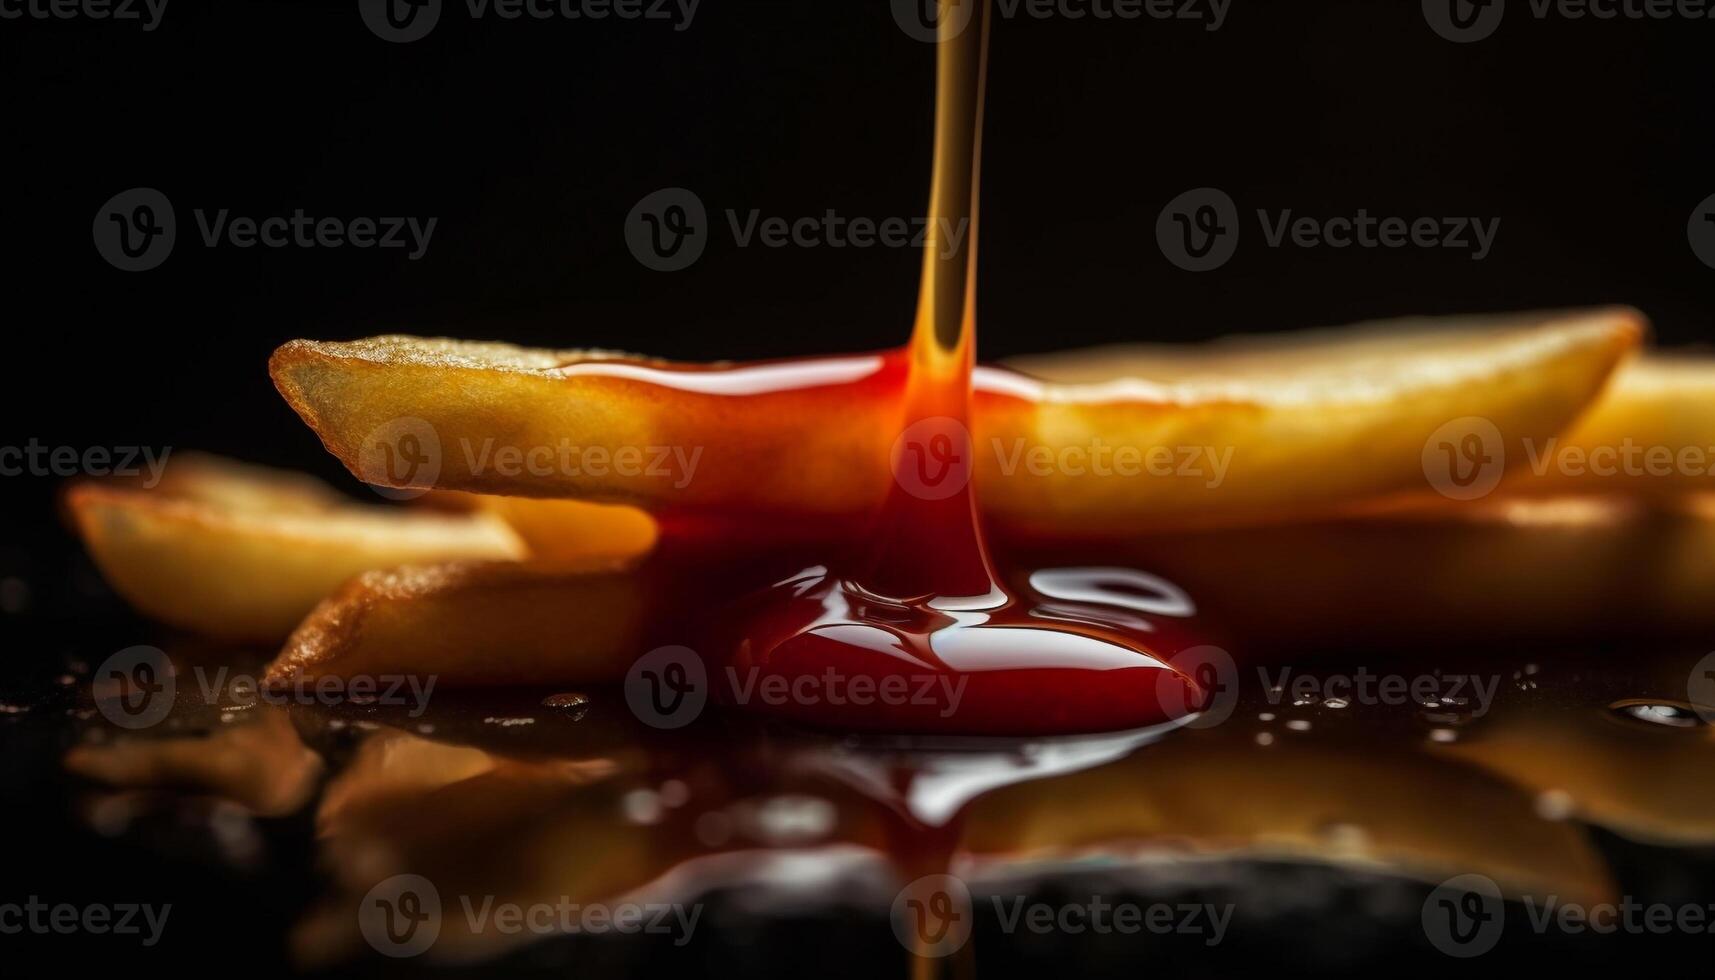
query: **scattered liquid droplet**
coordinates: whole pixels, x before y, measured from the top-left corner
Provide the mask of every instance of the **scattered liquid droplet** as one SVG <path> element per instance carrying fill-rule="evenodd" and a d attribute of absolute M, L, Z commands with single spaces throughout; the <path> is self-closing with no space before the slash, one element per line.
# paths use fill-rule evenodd
<path fill-rule="evenodd" d="M 1708 724 L 1707 715 L 1715 715 L 1715 709 L 1705 709 L 1701 712 L 1691 704 L 1683 702 L 1661 701 L 1627 700 L 1610 705 L 1610 710 L 1620 717 L 1652 726 L 1687 729 L 1700 727 Z"/>
<path fill-rule="evenodd" d="M 1296 719 L 1286 722 L 1286 727 L 1291 730 L 1301 732 L 1310 730 L 1312 726 L 1310 721 L 1301 719 Z"/>
<path fill-rule="evenodd" d="M 1429 738 L 1433 741 L 1439 743 L 1451 743 L 1457 740 L 1457 733 L 1453 729 L 1445 728 L 1437 728 L 1430 731 Z"/>
<path fill-rule="evenodd" d="M 1255 739 L 1256 743 L 1260 746 L 1267 746 L 1273 744 L 1275 737 L 1272 733 L 1266 732 L 1261 732 L 1256 734 Z"/>
<path fill-rule="evenodd" d="M 1350 702 L 1347 698 L 1341 697 L 1332 697 L 1323 702 L 1324 706 L 1331 709 L 1343 709 L 1348 707 Z"/>
<path fill-rule="evenodd" d="M 574 720 L 581 720 L 588 711 L 590 699 L 581 693 L 571 692 L 552 694 L 541 701 L 543 707 L 559 710 L 570 716 Z"/>

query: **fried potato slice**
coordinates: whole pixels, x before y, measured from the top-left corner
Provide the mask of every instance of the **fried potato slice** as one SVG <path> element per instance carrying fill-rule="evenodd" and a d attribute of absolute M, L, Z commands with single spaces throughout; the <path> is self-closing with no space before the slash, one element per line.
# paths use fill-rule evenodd
<path fill-rule="evenodd" d="M 1493 497 L 1472 503 L 1418 503 L 1331 520 L 1239 530 L 1136 537 L 1103 551 L 1100 563 L 1128 562 L 1165 576 L 1195 595 L 1211 617 L 1253 649 L 1395 648 L 1459 640 L 1467 645 L 1697 635 L 1715 627 L 1715 561 L 1715 495 L 1704 494 L 1651 505 L 1624 496 L 1582 495 L 1548 498 Z M 1026 563 L 1076 561 L 1090 556 L 1034 554 L 1023 548 Z"/>
<path fill-rule="evenodd" d="M 160 484 L 149 490 L 137 484 L 95 482 L 72 485 L 65 498 L 70 517 L 107 582 L 135 608 L 173 626 L 237 641 L 277 641 L 338 584 L 361 571 L 409 563 L 458 559 L 518 560 L 526 555 L 525 543 L 499 518 L 489 514 L 455 515 L 351 503 L 311 478 L 192 454 L 173 457 Z"/>
<path fill-rule="evenodd" d="M 1563 429 L 1598 392 L 1616 363 L 1640 340 L 1644 323 L 1635 311 L 1618 310 L 1378 324 L 1280 341 L 1217 344 L 1190 351 L 1118 349 L 1034 358 L 976 372 L 973 424 L 981 503 L 993 520 L 1054 535 L 1104 536 L 1152 527 L 1255 520 L 1423 486 L 1422 448 L 1438 427 L 1463 415 L 1489 418 L 1505 436 L 1510 459 L 1522 459 L 1522 439 L 1544 439 Z M 897 396 L 903 373 L 897 356 L 868 355 L 780 364 L 688 366 L 590 352 L 531 350 L 505 345 L 386 336 L 345 343 L 294 341 L 275 351 L 269 369 L 283 396 L 352 472 L 373 484 L 630 502 L 652 510 L 680 507 L 781 513 L 860 512 L 874 506 L 890 486 L 887 459 L 903 421 Z M 1090 463 L 1121 448 L 1136 457 L 1130 474 L 1099 475 Z M 1192 451 L 1211 460 L 1187 478 L 1176 463 Z M 1166 477 L 1148 469 L 1163 451 L 1171 457 Z"/>
<path fill-rule="evenodd" d="M 1124 346 L 1017 359 L 1008 365 L 1042 381 L 1038 387 L 1021 387 L 1031 407 L 1010 423 L 982 415 L 985 431 L 1053 450 L 1128 446 L 1156 454 L 1156 469 L 1143 477 L 1101 476 L 1052 465 L 1043 476 L 985 474 L 984 509 L 1004 524 L 1057 536 L 1248 522 L 1326 512 L 1348 501 L 1430 486 L 1424 467 L 1424 447 L 1444 425 L 1470 417 L 1485 419 L 1500 432 L 1509 464 L 1524 460 L 1524 440 L 1541 441 L 1561 431 L 1596 397 L 1613 369 L 1644 335 L 1644 319 L 1633 310 L 1610 309 L 1583 312 L 1390 321 L 1297 335 L 1234 338 L 1196 347 Z"/>
<path fill-rule="evenodd" d="M 628 573 L 625 561 L 597 559 L 546 567 L 531 563 L 451 563 L 366 572 L 342 586 L 304 619 L 266 673 L 264 683 L 273 686 L 327 675 L 432 677 L 447 687 L 548 684 L 565 681 L 596 682 L 622 678 L 636 657 L 644 590 Z"/>
<path fill-rule="evenodd" d="M 432 495 L 434 504 L 450 509 L 491 513 L 503 519 L 526 543 L 531 558 L 544 561 L 574 561 L 606 558 L 623 559 L 648 553 L 659 538 L 657 525 L 648 513 L 632 506 L 594 503 L 579 500 L 514 497 L 437 490 Z"/>
<path fill-rule="evenodd" d="M 1653 353 L 1628 361 L 1618 370 L 1601 396 L 1566 434 L 1528 447 L 1524 464 L 1510 471 L 1501 488 L 1514 494 L 1560 494 L 1580 492 L 1618 492 L 1659 497 L 1715 490 L 1715 358 Z"/>

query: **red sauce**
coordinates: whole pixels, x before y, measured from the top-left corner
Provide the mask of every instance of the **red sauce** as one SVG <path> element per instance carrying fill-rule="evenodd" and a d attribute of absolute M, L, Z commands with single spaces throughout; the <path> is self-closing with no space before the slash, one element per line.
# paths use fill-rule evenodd
<path fill-rule="evenodd" d="M 1026 586 L 1008 589 L 993 570 L 971 486 L 973 447 L 968 428 L 975 346 L 975 222 L 987 24 L 980 20 L 939 41 L 936 143 L 931 201 L 932 239 L 926 245 L 918 318 L 911 343 L 896 356 L 821 360 L 748 369 L 744 374 L 693 374 L 673 379 L 696 390 L 749 397 L 827 385 L 892 385 L 899 427 L 891 456 L 892 487 L 856 553 L 830 554 L 728 610 L 726 635 L 733 638 L 713 690 L 722 700 L 806 724 L 846 730 L 975 735 L 1050 735 L 1141 728 L 1172 720 L 1200 701 L 1195 683 L 1166 664 L 1167 657 L 1194 642 L 1170 622 L 1191 613 L 1190 601 L 1169 584 L 1122 570 L 1048 570 L 1031 575 Z M 938 240 L 942 230 L 968 223 L 968 233 L 956 249 Z"/>

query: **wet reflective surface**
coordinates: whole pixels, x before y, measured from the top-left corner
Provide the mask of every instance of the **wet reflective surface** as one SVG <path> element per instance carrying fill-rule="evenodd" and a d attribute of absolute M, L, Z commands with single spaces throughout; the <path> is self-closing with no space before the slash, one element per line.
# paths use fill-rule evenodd
<path fill-rule="evenodd" d="M 1715 949 L 1708 910 L 1715 897 L 1715 732 L 1684 693 L 1703 651 L 1566 650 L 1237 664 L 1224 678 L 1235 690 L 1192 722 L 1089 737 L 936 739 L 826 734 L 714 706 L 673 731 L 640 721 L 617 688 L 329 697 L 299 691 L 271 703 L 246 686 L 267 653 L 213 648 L 122 620 L 82 626 L 68 653 L 10 666 L 3 701 L 11 817 L 30 846 L 12 876 L 15 888 L 46 901 L 171 902 L 172 914 L 152 948 L 112 935 L 6 937 L 120 965 L 172 954 L 244 963 L 246 973 L 415 971 L 461 966 L 521 975 L 739 971 L 864 976 L 946 971 L 1002 976 L 1051 969 L 1218 971 L 1278 967 L 1506 972 L 1531 964 L 1646 961 L 1668 949 Z M 131 730 L 113 722 L 92 698 L 106 656 L 142 639 L 164 650 L 175 673 L 175 702 L 157 723 Z M 1486 908 L 1438 899 L 1437 885 L 1471 875 L 1495 886 L 1505 927 L 1482 956 L 1452 959 L 1437 944 L 1433 916 Z M 1636 908 L 1637 929 L 1604 934 L 1537 920 L 1566 909 Z M 948 916 L 965 931 L 939 931 L 957 947 L 944 958 L 915 959 L 898 932 Z M 966 889 L 918 894 L 912 884 L 944 874 Z M 38 621 L 12 633 L 44 643 L 65 635 Z M 1652 905 L 1680 917 L 1664 932 L 1646 928 Z M 1103 907 L 1140 909 L 1130 922 Z"/>

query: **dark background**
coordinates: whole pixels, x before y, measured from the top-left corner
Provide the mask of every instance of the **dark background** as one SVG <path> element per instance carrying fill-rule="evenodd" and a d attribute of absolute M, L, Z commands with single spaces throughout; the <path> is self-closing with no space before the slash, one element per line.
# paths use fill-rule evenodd
<path fill-rule="evenodd" d="M 274 392 L 264 372 L 268 352 L 290 337 L 341 339 L 392 331 L 631 350 L 683 358 L 756 357 L 878 348 L 901 342 L 910 325 L 919 255 L 910 249 L 737 249 L 723 230 L 692 269 L 669 275 L 644 269 L 625 248 L 621 224 L 637 199 L 665 185 L 692 188 L 723 225 L 725 208 L 783 216 L 914 216 L 926 206 L 934 51 L 901 33 L 884 2 L 703 2 L 685 32 L 659 21 L 472 20 L 456 1 L 425 40 L 388 45 L 362 25 L 354 2 L 170 1 L 162 25 L 0 20 L 0 73 L 8 181 L 0 239 L 8 298 L 4 445 L 196 447 L 346 478 Z M 1684 229 L 1693 208 L 1715 190 L 1715 84 L 1709 61 L 1715 22 L 1538 21 L 1516 0 L 1494 38 L 1459 46 L 1434 35 L 1413 0 L 1234 0 L 1225 26 L 1209 34 L 1200 22 L 1002 19 L 994 25 L 986 134 L 979 313 L 984 357 L 1121 340 L 1185 340 L 1392 316 L 1630 302 L 1650 314 L 1664 343 L 1710 340 L 1715 274 L 1692 255 Z M 19 811 L 7 801 L 9 831 L 31 851 L 5 875 L 20 891 L 90 900 L 152 900 L 124 886 L 180 878 L 195 894 L 233 887 L 232 928 L 295 909 L 309 895 L 193 869 L 65 832 L 58 806 Z M 1501 217 L 1496 250 L 1481 263 L 1458 251 L 1263 248 L 1252 216 L 1258 207 L 1326 217 L 1362 209 L 1378 215 Z M 409 215 L 439 218 L 427 255 L 413 263 L 399 250 L 202 247 L 192 209 L 268 218 L 300 207 L 313 216 Z M 53 517 L 53 478 L 0 477 L 7 533 L 0 541 L 0 575 L 30 584 L 29 617 L 74 607 L 84 563 Z M 1157 214 L 1179 192 L 1208 184 L 1228 191 L 1248 218 L 1236 259 L 1198 276 L 1169 265 L 1153 240 Z M 178 247 L 158 270 L 128 274 L 109 267 L 91 244 L 91 220 L 108 197 L 137 185 L 161 189 L 178 209 Z M 32 792 L 64 733 L 21 727 L 8 736 L 8 787 Z M 279 948 L 247 949 L 228 939 L 203 947 L 227 973 L 279 970 Z M 9 674 L 56 651 L 30 649 L 41 630 L 7 629 Z M 56 946 L 123 965 L 126 948 Z M 812 928 L 782 940 L 815 958 L 821 933 Z"/>

